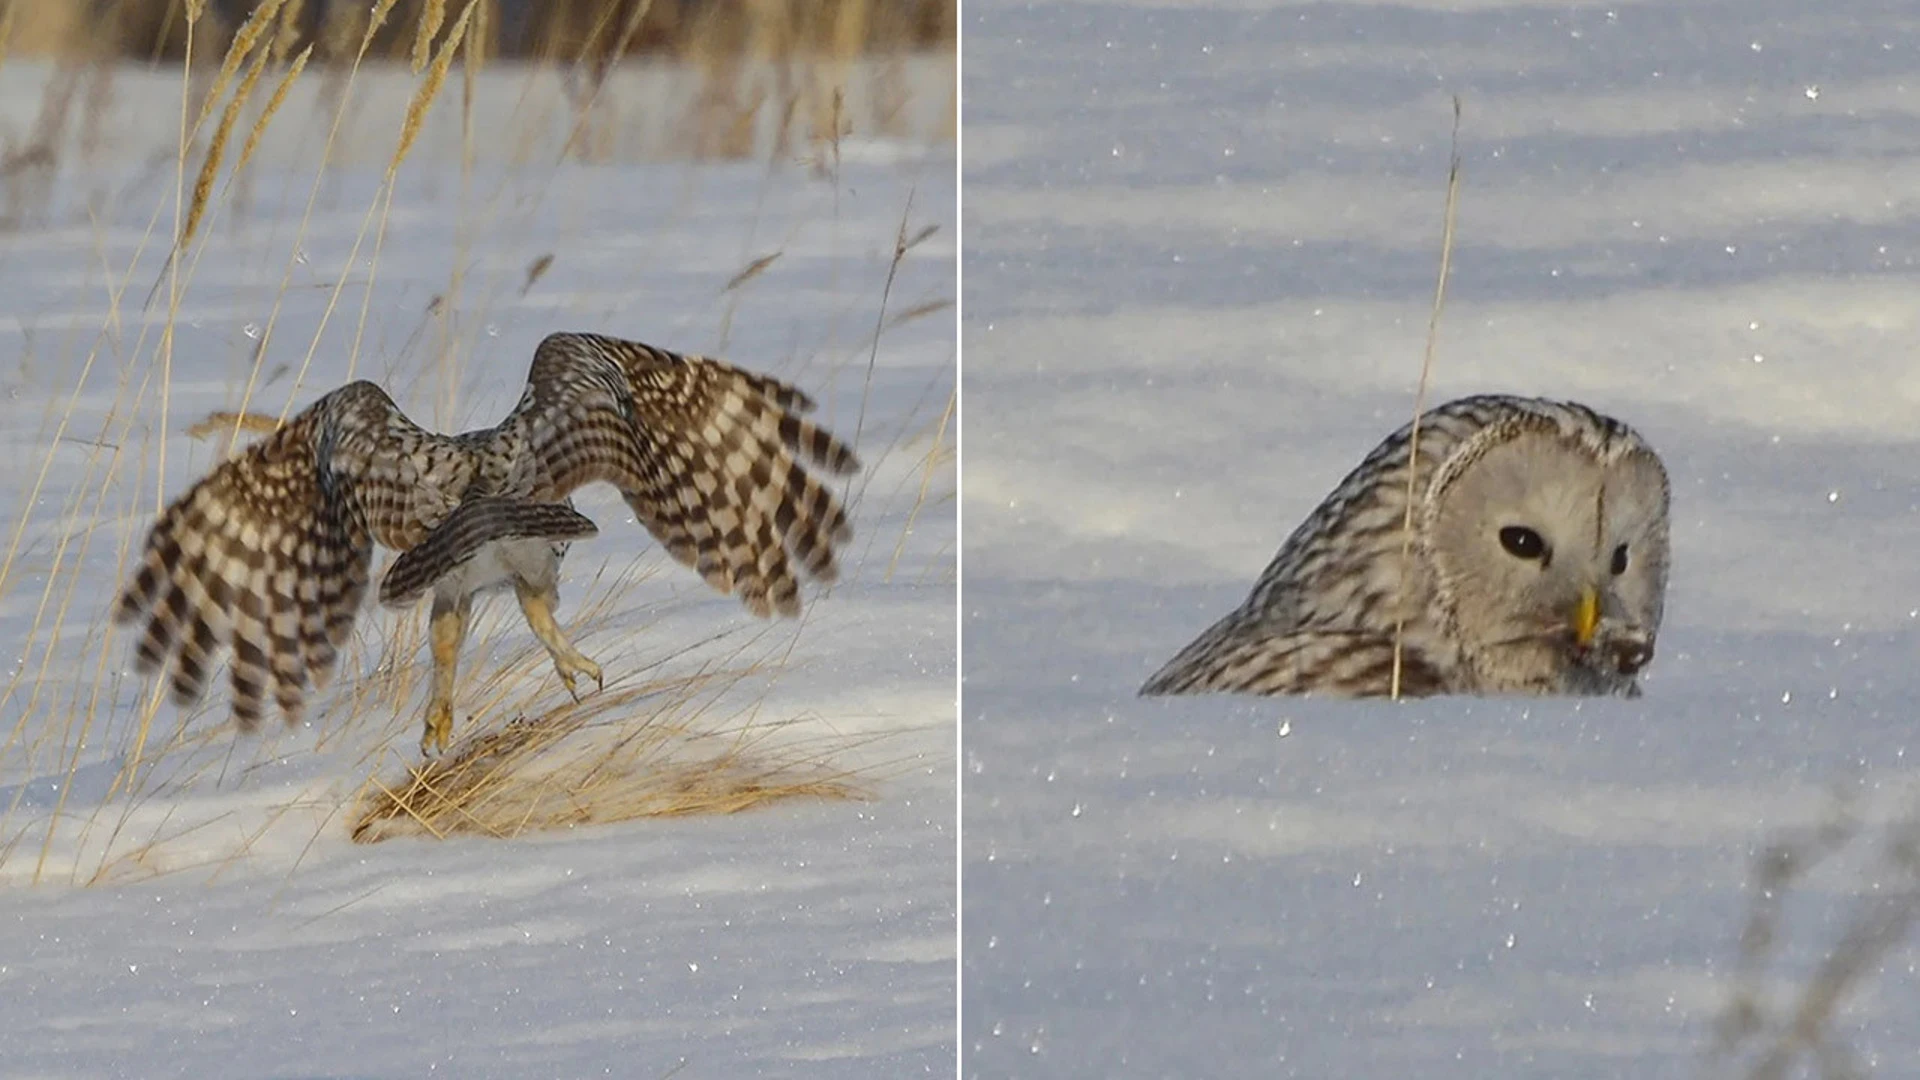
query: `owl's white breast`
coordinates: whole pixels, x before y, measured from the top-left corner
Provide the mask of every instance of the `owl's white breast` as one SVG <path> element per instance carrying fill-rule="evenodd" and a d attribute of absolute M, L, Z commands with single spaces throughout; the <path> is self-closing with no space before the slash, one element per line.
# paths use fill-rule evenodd
<path fill-rule="evenodd" d="M 437 586 L 438 591 L 456 595 L 469 595 L 508 586 L 517 578 L 539 585 L 550 584 L 557 575 L 559 557 L 567 546 L 539 538 L 518 538 L 490 543 L 480 548 L 472 558 L 441 579 Z"/>

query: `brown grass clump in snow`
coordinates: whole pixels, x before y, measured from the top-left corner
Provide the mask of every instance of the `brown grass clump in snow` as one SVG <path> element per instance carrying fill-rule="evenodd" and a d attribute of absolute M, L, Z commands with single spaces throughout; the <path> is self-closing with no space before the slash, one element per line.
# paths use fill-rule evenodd
<path fill-rule="evenodd" d="M 403 836 L 445 837 L 462 833 L 509 839 L 533 831 L 647 818 L 733 813 L 792 798 L 854 799 L 866 797 L 852 773 L 828 763 L 844 745 L 821 746 L 820 741 L 777 747 L 768 744 L 777 726 L 758 723 L 717 731 L 700 724 L 701 707 L 693 698 L 718 676 L 704 675 L 608 691 L 489 729 L 473 731 L 441 758 L 409 766 L 405 776 L 391 785 L 373 777 L 354 811 L 350 833 L 356 842 L 371 843 Z M 643 708 L 653 710 L 645 719 L 633 718 Z"/>

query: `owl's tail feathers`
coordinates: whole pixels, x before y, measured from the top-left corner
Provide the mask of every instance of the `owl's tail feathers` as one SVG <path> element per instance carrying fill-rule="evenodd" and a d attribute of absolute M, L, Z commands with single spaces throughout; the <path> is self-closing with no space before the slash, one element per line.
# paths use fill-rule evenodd
<path fill-rule="evenodd" d="M 598 534 L 595 523 L 566 504 L 534 502 L 511 497 L 477 497 L 462 502 L 417 545 L 400 555 L 389 567 L 381 582 L 380 600 L 383 605 L 398 608 L 414 603 L 441 578 L 465 565 L 489 543 L 515 539 L 575 540 Z"/>
<path fill-rule="evenodd" d="M 856 473 L 862 465 L 853 448 L 803 415 L 813 404 L 803 393 L 779 380 L 702 358 L 695 377 L 720 381 L 707 398 L 717 404 L 694 425 L 670 420 L 656 426 L 649 465 L 657 479 L 648 489 L 624 492 L 637 518 L 677 561 L 694 568 L 717 591 L 737 595 L 757 617 L 796 616 L 801 612 L 799 575 L 826 584 L 838 579 L 836 548 L 849 542 L 853 531 L 839 496 L 807 467 L 838 476 Z"/>
<path fill-rule="evenodd" d="M 269 689 L 289 724 L 301 718 L 308 689 L 325 681 L 350 630 L 367 583 L 372 541 L 345 504 L 341 488 L 320 482 L 304 416 L 216 469 L 164 510 L 149 532 L 136 571 L 117 597 L 113 616 L 119 625 L 145 623 L 136 651 L 136 669 L 147 675 L 170 667 L 171 692 L 176 703 L 188 706 L 200 698 L 223 648 L 232 647 L 233 717 L 241 731 L 257 729 Z"/>

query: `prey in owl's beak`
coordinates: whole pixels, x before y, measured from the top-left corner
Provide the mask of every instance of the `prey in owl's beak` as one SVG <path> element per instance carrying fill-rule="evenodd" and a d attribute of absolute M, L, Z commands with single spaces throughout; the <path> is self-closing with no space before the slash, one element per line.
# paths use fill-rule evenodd
<path fill-rule="evenodd" d="M 1638 628 L 1602 621 L 1600 595 L 1593 586 L 1583 586 L 1569 621 L 1576 654 L 1585 664 L 1593 667 L 1610 668 L 1622 675 L 1634 675 L 1651 660 L 1653 652 L 1650 636 Z"/>

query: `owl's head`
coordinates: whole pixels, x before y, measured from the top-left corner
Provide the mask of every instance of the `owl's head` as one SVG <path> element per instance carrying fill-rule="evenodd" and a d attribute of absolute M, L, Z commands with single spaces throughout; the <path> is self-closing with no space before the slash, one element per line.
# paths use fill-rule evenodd
<path fill-rule="evenodd" d="M 1440 603 L 1449 610 L 1460 645 L 1491 691 L 1523 691 L 1589 685 L 1593 690 L 1631 691 L 1635 674 L 1651 659 L 1662 613 L 1668 562 L 1668 478 L 1656 454 L 1632 429 L 1583 410 L 1587 424 L 1549 413 L 1514 416 L 1477 432 L 1439 464 L 1421 507 L 1422 546 L 1430 562 Z"/>

